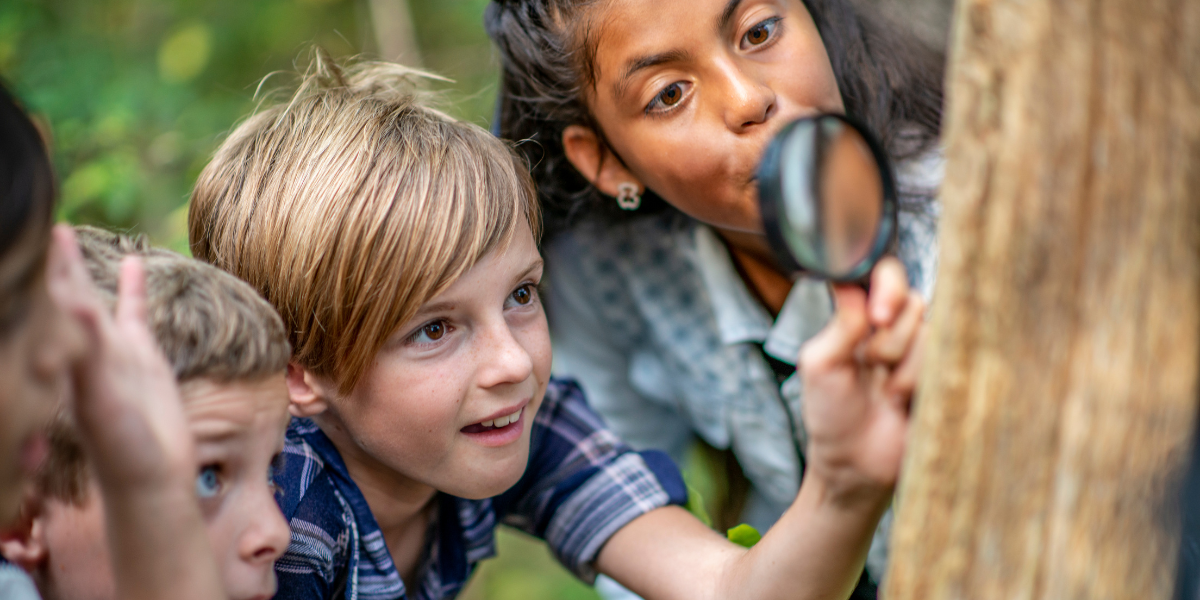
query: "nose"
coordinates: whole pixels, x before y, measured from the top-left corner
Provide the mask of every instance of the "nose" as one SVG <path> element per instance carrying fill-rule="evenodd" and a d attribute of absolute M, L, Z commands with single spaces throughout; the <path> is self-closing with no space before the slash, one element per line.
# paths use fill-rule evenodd
<path fill-rule="evenodd" d="M 751 71 L 744 68 L 733 60 L 719 64 L 720 73 L 725 89 L 725 121 L 728 128 L 736 133 L 746 132 L 770 119 L 777 110 L 777 100 L 773 89 Z"/>
<path fill-rule="evenodd" d="M 245 516 L 247 524 L 238 541 L 239 558 L 244 562 L 257 565 L 264 564 L 270 565 L 285 552 L 290 542 L 290 529 L 274 498 L 270 487 L 265 483 L 254 491 L 253 506 Z"/>
<path fill-rule="evenodd" d="M 481 345 L 480 367 L 478 373 L 478 384 L 485 389 L 499 385 L 523 382 L 532 375 L 533 363 L 530 354 L 513 333 L 505 320 L 488 328 L 483 332 L 484 339 Z"/>

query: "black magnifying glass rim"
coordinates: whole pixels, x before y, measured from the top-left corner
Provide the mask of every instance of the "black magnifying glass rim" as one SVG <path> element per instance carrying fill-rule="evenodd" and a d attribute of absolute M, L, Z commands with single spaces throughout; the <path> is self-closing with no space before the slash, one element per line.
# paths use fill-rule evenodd
<path fill-rule="evenodd" d="M 780 266 L 793 273 L 800 273 L 836 282 L 858 282 L 863 280 L 892 245 L 898 229 L 897 220 L 898 205 L 894 177 L 889 159 L 877 139 L 862 125 L 854 119 L 845 115 L 824 113 L 798 119 L 783 127 L 770 142 L 759 165 L 757 172 L 760 211 L 767 240 Z M 877 163 L 880 173 L 882 185 L 882 216 L 879 229 L 868 255 L 847 273 L 836 275 L 822 269 L 806 267 L 796 261 L 785 241 L 782 227 L 784 210 L 781 171 L 781 160 L 783 141 L 793 129 L 802 123 L 822 120 L 828 118 L 836 118 L 857 131 L 866 143 Z"/>

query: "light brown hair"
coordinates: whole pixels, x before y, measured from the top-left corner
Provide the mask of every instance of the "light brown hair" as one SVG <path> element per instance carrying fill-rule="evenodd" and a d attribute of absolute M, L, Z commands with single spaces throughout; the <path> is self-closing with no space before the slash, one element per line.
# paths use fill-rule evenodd
<path fill-rule="evenodd" d="M 146 272 L 147 320 L 179 383 L 206 378 L 221 383 L 258 380 L 285 372 L 290 350 L 281 321 L 273 308 L 246 283 L 215 267 L 150 245 L 144 236 L 132 237 L 88 226 L 77 226 L 76 233 L 86 266 L 101 295 L 111 309 L 115 304 L 119 266 L 124 256 L 134 254 L 142 256 Z M 40 469 L 37 484 L 43 496 L 81 505 L 87 499 L 88 463 L 66 412 L 59 412 L 49 429 L 50 452 L 46 464 Z"/>
<path fill-rule="evenodd" d="M 537 237 L 540 225 L 533 186 L 524 163 L 508 146 L 479 127 L 454 120 L 424 105 L 409 80 L 413 72 L 392 63 L 360 63 L 341 68 L 319 51 L 291 99 L 255 113 L 233 131 L 200 176 L 190 201 L 189 228 L 192 253 L 250 282 L 280 311 L 299 365 L 333 379 L 343 394 L 351 391 L 394 330 L 492 250 L 504 247 L 524 221 Z"/>

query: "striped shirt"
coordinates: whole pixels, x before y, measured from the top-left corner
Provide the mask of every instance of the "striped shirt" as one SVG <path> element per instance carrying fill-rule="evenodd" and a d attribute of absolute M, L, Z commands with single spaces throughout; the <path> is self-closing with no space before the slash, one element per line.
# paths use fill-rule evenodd
<path fill-rule="evenodd" d="M 529 462 L 519 483 L 496 497 L 474 501 L 439 493 L 416 583 L 408 586 L 400 578 L 375 519 L 335 447 L 310 419 L 293 419 L 287 431 L 283 465 L 274 478 L 280 489 L 280 505 L 293 531 L 290 546 L 276 564 L 280 600 L 338 598 L 376 600 L 413 597 L 425 600 L 452 598 L 460 592 L 478 562 L 495 555 L 494 528 L 503 523 L 545 540 L 560 563 L 587 582 L 596 576 L 590 564 L 611 535 L 638 516 L 661 506 L 686 503 L 686 489 L 674 463 L 661 451 L 634 452 L 611 433 L 588 406 L 580 389 L 573 381 L 551 379 L 542 405 L 532 424 Z"/>

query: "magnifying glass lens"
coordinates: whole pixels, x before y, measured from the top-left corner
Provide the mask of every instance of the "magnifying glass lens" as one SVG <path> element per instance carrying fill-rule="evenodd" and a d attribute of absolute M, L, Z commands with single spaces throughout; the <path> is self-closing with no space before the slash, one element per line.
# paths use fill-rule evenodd
<path fill-rule="evenodd" d="M 886 157 L 865 131 L 838 115 L 822 115 L 796 121 L 783 129 L 768 148 L 759 171 L 760 201 L 767 237 L 781 262 L 786 268 L 837 281 L 853 281 L 865 276 L 885 251 L 895 230 L 895 199 Z"/>

